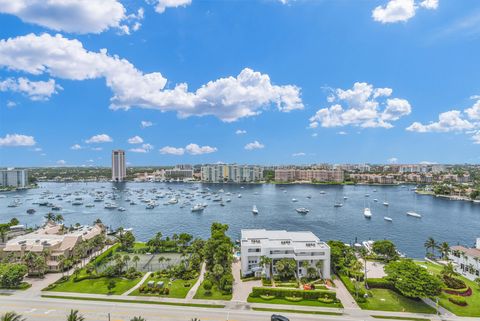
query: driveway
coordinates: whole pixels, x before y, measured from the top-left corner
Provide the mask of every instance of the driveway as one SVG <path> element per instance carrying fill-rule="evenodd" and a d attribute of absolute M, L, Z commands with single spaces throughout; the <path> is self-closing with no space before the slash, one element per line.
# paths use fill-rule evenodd
<path fill-rule="evenodd" d="M 247 302 L 247 299 L 252 290 L 253 287 L 258 287 L 262 286 L 261 280 L 249 281 L 243 282 L 240 277 L 241 263 L 239 259 L 238 261 L 234 262 L 232 266 L 232 272 L 234 277 L 232 301 Z"/>

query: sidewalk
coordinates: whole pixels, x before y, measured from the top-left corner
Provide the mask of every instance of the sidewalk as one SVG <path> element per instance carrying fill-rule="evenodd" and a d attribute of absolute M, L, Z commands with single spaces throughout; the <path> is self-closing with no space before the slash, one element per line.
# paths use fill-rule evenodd
<path fill-rule="evenodd" d="M 335 281 L 336 289 L 336 293 L 337 299 L 339 299 L 344 307 L 346 309 L 361 310 L 361 309 L 358 305 L 353 297 L 349 292 L 339 277 Z"/>
<path fill-rule="evenodd" d="M 136 285 L 125 292 L 120 296 L 127 296 L 131 293 L 137 289 L 149 278 L 152 273 L 153 272 L 147 272 L 142 278 Z"/>
<path fill-rule="evenodd" d="M 186 299 L 187 300 L 192 300 L 194 296 L 204 279 L 204 277 L 206 270 L 206 266 L 205 262 L 203 263 L 202 264 L 201 271 L 199 277 L 197 281 L 192 287 L 187 294 Z"/>

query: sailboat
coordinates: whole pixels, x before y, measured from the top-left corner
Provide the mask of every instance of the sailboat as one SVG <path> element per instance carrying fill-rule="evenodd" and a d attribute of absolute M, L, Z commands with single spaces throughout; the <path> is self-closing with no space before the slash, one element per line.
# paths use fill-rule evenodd
<path fill-rule="evenodd" d="M 422 215 L 416 212 L 417 204 L 417 196 L 415 192 L 415 203 L 414 210 L 412 211 L 408 211 L 406 212 L 407 216 L 409 216 L 417 218 L 421 218 L 422 216 Z"/>
<path fill-rule="evenodd" d="M 389 202 L 387 201 L 387 197 L 385 193 L 385 198 L 383 204 L 383 205 L 388 207 L 389 206 Z"/>
<path fill-rule="evenodd" d="M 336 200 L 334 204 L 334 207 L 342 207 L 343 205 L 340 201 Z M 336 193 L 336 195 L 335 199 L 337 199 L 338 193 Z"/>
<path fill-rule="evenodd" d="M 258 214 L 259 212 L 256 206 L 257 205 L 253 205 L 252 212 L 254 214 Z"/>

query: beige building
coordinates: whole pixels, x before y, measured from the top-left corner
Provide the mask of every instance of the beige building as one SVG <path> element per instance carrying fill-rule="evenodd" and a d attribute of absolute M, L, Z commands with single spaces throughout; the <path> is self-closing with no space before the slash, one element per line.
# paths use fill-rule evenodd
<path fill-rule="evenodd" d="M 301 169 L 290 168 L 286 169 L 275 169 L 275 181 L 282 182 L 300 181 L 323 182 L 335 182 L 339 183 L 344 181 L 344 173 L 343 169 Z"/>
<path fill-rule="evenodd" d="M 3 249 L 1 257 L 13 254 L 14 260 L 21 260 L 27 252 L 33 252 L 38 254 L 47 253 L 46 262 L 48 271 L 58 271 L 60 262 L 59 257 L 64 256 L 66 259 L 72 256 L 75 248 L 81 243 L 92 239 L 96 236 L 105 233 L 103 225 L 83 226 L 70 232 L 70 231 L 64 232 L 64 226 L 48 222 L 45 226 L 31 233 L 18 236 L 8 241 Z"/>

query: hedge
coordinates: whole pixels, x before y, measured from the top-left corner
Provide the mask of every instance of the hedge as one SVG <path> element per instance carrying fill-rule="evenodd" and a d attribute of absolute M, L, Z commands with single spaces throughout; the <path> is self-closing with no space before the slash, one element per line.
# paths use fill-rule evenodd
<path fill-rule="evenodd" d="M 467 303 L 465 298 L 463 297 L 450 297 L 448 300 L 454 304 L 458 305 L 459 306 L 467 306 Z"/>
<path fill-rule="evenodd" d="M 296 297 L 300 297 L 307 300 L 316 300 L 320 298 L 326 298 L 336 300 L 336 293 L 331 291 L 321 290 L 306 290 L 294 289 L 272 288 L 258 287 L 254 287 L 252 290 L 251 297 L 259 297 L 263 295 L 274 296 L 277 298 Z"/>
<path fill-rule="evenodd" d="M 105 260 L 112 256 L 116 251 L 120 244 L 118 242 L 111 247 L 110 248 L 99 255 L 91 262 L 97 267 L 105 263 Z"/>
<path fill-rule="evenodd" d="M 443 293 L 444 292 L 448 294 L 462 296 L 462 297 L 471 296 L 472 294 L 472 290 L 469 286 L 468 288 L 460 289 L 451 289 L 449 288 L 443 289 Z"/>
<path fill-rule="evenodd" d="M 355 299 L 357 303 L 364 303 L 367 301 L 364 297 L 366 293 L 363 289 L 363 287 L 359 287 L 357 292 L 355 289 L 354 285 L 348 276 L 343 274 L 340 274 L 339 276 L 341 280 L 344 284 L 347 289 L 352 295 Z M 359 296 L 355 296 L 356 292 Z"/>
<path fill-rule="evenodd" d="M 395 288 L 392 282 L 390 282 L 384 278 L 368 278 L 366 282 L 369 288 L 377 288 L 393 290 L 395 291 Z"/>

